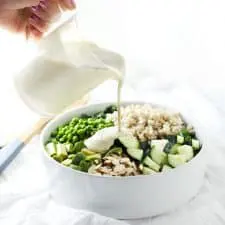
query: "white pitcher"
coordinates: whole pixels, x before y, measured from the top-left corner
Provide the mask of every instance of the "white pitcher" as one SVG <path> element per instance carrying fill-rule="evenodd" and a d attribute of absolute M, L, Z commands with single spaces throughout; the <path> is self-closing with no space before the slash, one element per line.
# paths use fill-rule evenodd
<path fill-rule="evenodd" d="M 39 46 L 39 54 L 20 71 L 14 78 L 16 88 L 23 101 L 33 110 L 41 115 L 50 116 L 57 114 L 70 105 L 81 98 L 90 91 L 95 88 L 100 84 L 109 79 L 114 79 L 121 80 L 124 72 L 125 66 L 124 60 L 122 56 L 118 54 L 99 47 L 95 44 L 91 42 L 83 40 L 79 35 L 73 20 L 68 20 L 40 41 Z"/>

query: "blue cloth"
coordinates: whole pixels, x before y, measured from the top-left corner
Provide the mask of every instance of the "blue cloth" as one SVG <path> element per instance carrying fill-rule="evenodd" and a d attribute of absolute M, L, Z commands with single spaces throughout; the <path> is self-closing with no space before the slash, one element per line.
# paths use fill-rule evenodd
<path fill-rule="evenodd" d="M 17 139 L 13 141 L 0 150 L 0 174 L 10 163 L 18 154 L 22 148 L 23 148 L 24 144 L 21 140 Z"/>

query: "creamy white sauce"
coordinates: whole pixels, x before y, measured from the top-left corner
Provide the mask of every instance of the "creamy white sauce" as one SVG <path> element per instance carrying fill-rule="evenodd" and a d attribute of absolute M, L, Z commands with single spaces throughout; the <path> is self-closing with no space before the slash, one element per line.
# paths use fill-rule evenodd
<path fill-rule="evenodd" d="M 103 152 L 107 150 L 113 145 L 115 140 L 117 139 L 119 135 L 118 128 L 116 127 L 108 127 L 110 128 L 105 128 L 98 131 L 92 136 L 85 141 L 84 143 L 87 148 L 95 152 Z"/>

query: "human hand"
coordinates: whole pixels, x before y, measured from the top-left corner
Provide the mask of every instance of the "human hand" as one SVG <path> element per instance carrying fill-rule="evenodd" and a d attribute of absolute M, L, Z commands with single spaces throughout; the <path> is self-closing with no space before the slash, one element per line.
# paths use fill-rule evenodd
<path fill-rule="evenodd" d="M 71 0 L 23 0 L 17 1 L 19 0 L 0 0 L 0 26 L 7 28 L 9 30 L 14 32 L 27 34 L 30 37 L 38 38 L 38 39 L 42 37 L 43 33 L 46 32 L 49 26 L 54 20 L 55 17 L 61 13 L 60 9 L 67 10 L 73 10 L 75 7 L 75 3 Z"/>

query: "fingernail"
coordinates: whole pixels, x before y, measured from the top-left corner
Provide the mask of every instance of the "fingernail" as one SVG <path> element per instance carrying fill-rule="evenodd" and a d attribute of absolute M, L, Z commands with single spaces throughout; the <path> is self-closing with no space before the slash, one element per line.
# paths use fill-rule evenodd
<path fill-rule="evenodd" d="M 32 20 L 37 22 L 40 21 L 40 18 L 37 16 L 33 14 L 32 14 L 30 18 Z"/>
<path fill-rule="evenodd" d="M 74 9 L 76 6 L 74 0 L 67 0 L 65 1 L 68 7 L 72 9 Z"/>
<path fill-rule="evenodd" d="M 36 6 L 32 6 L 31 8 L 33 12 L 36 12 L 41 10 L 42 9 L 40 5 Z"/>
<path fill-rule="evenodd" d="M 42 9 L 47 9 L 47 4 L 43 1 L 41 1 L 39 5 Z"/>

